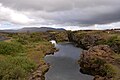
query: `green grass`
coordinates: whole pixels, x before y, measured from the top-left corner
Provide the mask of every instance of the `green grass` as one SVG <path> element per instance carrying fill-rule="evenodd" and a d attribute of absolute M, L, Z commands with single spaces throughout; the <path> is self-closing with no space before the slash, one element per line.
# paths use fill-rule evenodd
<path fill-rule="evenodd" d="M 46 34 L 42 33 L 28 33 L 30 34 L 26 33 L 20 33 L 16 35 L 11 36 L 13 37 L 15 42 L 21 43 L 23 45 L 27 45 L 31 43 L 37 43 L 41 41 L 47 41 L 48 39 L 46 38 L 48 38 Z"/>
<path fill-rule="evenodd" d="M 110 64 L 105 64 L 103 68 L 105 73 L 106 73 L 106 76 L 109 77 L 113 77 L 113 79 L 116 75 L 116 70 L 114 65 Z"/>
<path fill-rule="evenodd" d="M 49 39 L 46 39 L 46 35 L 43 33 L 20 33 L 16 34 L 12 34 L 8 35 L 11 39 L 8 41 L 1 41 L 0 44 L 0 80 L 28 80 L 27 78 L 29 77 L 34 70 L 36 70 L 39 65 L 42 65 L 41 70 L 43 73 L 44 74 L 48 68 L 47 64 L 46 66 L 45 64 L 44 57 L 47 52 L 50 52 L 53 47 L 53 45 L 47 41 Z"/>
<path fill-rule="evenodd" d="M 0 54 L 7 55 L 17 55 L 15 54 L 24 52 L 24 50 L 23 46 L 17 43 L 12 43 L 4 42 L 0 42 Z"/>
<path fill-rule="evenodd" d="M 37 67 L 35 66 L 37 65 L 33 64 L 35 63 L 25 57 L 22 57 L 18 56 L 16 57 L 7 57 L 7 59 L 3 60 L 0 61 L 0 80 L 24 80 L 28 74 L 30 72 Z"/>

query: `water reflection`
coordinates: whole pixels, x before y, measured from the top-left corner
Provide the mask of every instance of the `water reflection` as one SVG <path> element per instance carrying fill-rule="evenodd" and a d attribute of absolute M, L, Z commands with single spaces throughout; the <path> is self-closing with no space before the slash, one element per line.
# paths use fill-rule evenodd
<path fill-rule="evenodd" d="M 79 65 L 77 63 L 78 58 L 79 60 L 80 53 L 82 50 L 82 49 L 74 47 L 71 43 L 65 43 L 63 44 L 56 44 L 56 47 L 59 48 L 59 49 L 60 50 L 53 55 L 49 55 L 45 57 L 46 62 L 50 64 L 51 65 L 50 69 L 46 74 L 45 76 L 46 80 L 91 80 L 94 78 L 88 75 L 85 75 L 79 72 Z"/>

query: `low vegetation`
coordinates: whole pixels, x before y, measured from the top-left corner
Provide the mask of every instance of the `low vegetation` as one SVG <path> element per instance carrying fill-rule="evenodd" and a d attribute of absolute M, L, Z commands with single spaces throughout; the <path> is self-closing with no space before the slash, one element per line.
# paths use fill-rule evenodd
<path fill-rule="evenodd" d="M 34 73 L 40 66 L 40 71 L 43 71 L 39 74 L 42 76 L 43 76 L 42 79 L 44 80 L 44 76 L 42 75 L 48 70 L 48 66 L 46 64 L 44 60 L 44 56 L 49 53 L 49 54 L 54 52 L 55 48 L 53 46 L 49 41 L 49 39 L 48 34 L 39 32 L 35 33 L 4 33 L 4 36 L 11 38 L 9 40 L 1 41 L 0 44 L 0 80 L 27 80 L 31 77 L 36 75 L 34 74 L 33 76 L 32 73 Z"/>
<path fill-rule="evenodd" d="M 56 31 L 49 31 L 49 34 L 51 34 L 51 38 L 52 40 L 56 40 L 58 42 L 64 42 L 69 41 L 67 32 L 65 31 L 58 32 Z"/>
<path fill-rule="evenodd" d="M 10 56 L 5 59 L 0 61 L 0 74 L 1 72 L 0 76 L 0 80 L 24 80 L 27 76 L 27 75 L 30 71 L 35 69 L 36 66 L 35 63 L 24 57 L 19 56 L 15 57 L 12 57 Z"/>
<path fill-rule="evenodd" d="M 0 44 L 0 80 L 28 80 L 30 77 L 30 80 L 35 79 L 38 77 L 42 77 L 40 78 L 43 80 L 45 79 L 43 75 L 48 69 L 50 67 L 45 63 L 44 58 L 44 56 L 48 54 L 54 53 L 55 49 L 51 43 L 50 44 L 49 40 L 55 40 L 58 42 L 70 41 L 75 43 L 77 45 L 75 46 L 81 47 L 86 50 L 81 56 L 82 56 L 79 62 L 81 69 L 82 72 L 87 74 L 94 75 L 94 76 L 98 75 L 100 77 L 94 77 L 98 79 L 94 79 L 96 80 L 119 80 L 120 78 L 120 32 L 112 31 L 67 31 L 60 32 L 52 31 L 47 31 L 49 32 L 45 32 L 29 33 L 30 32 L 24 33 L 3 33 L 3 35 L 8 37 L 11 39 L 9 40 L 1 41 Z"/>
<path fill-rule="evenodd" d="M 17 53 L 21 53 L 25 51 L 22 45 L 17 43 L 12 43 L 4 42 L 0 42 L 0 54 L 7 55 L 16 55 Z"/>

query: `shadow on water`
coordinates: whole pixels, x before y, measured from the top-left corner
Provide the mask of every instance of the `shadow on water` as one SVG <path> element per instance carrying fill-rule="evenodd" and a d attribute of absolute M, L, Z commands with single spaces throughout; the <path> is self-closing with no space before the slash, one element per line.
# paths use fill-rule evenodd
<path fill-rule="evenodd" d="M 78 58 L 79 60 L 80 53 L 82 50 L 83 49 L 77 48 L 71 43 L 63 43 L 61 44 L 56 44 L 56 48 L 57 48 L 60 50 L 53 55 L 49 55 L 45 57 L 46 62 L 50 64 L 51 65 L 49 70 L 46 74 L 45 76 L 46 80 L 93 80 L 93 77 L 91 76 L 80 73 L 79 70 L 80 69 L 78 64 L 77 63 Z"/>

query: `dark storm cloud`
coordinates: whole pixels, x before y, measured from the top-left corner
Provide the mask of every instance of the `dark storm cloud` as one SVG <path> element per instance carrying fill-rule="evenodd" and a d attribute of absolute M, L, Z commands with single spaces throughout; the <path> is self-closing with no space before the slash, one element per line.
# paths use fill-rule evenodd
<path fill-rule="evenodd" d="M 20 12 L 20 11 L 24 12 L 28 12 L 29 14 L 28 16 L 35 19 L 37 24 L 39 24 L 40 20 L 42 19 L 44 20 L 43 23 L 49 24 L 67 24 L 84 25 L 88 25 L 101 24 L 105 24 L 109 23 L 118 22 L 120 21 L 120 0 L 0 0 L 0 3 L 4 4 L 2 5 L 8 7 Z"/>

